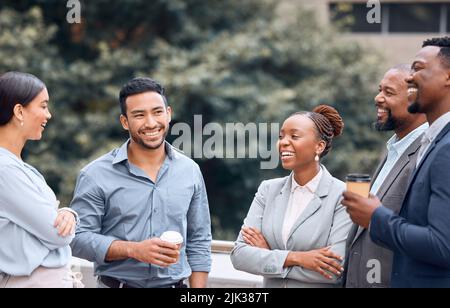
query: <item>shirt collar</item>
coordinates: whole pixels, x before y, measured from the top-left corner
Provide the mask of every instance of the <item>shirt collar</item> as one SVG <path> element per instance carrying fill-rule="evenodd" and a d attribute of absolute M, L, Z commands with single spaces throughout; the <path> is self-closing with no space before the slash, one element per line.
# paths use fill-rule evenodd
<path fill-rule="evenodd" d="M 128 139 L 117 151 L 114 159 L 112 163 L 117 164 L 123 162 L 123 161 L 128 160 L 128 147 L 130 143 L 131 139 Z M 165 150 L 167 155 L 170 160 L 172 160 L 176 157 L 175 152 L 172 146 L 166 140 L 165 143 Z"/>
<path fill-rule="evenodd" d="M 2 147 L 0 147 L 0 155 L 2 154 L 6 156 L 23 166 L 25 165 L 25 163 L 10 151 Z"/>
<path fill-rule="evenodd" d="M 429 127 L 424 136 L 424 138 L 427 138 L 430 142 L 431 143 L 439 134 L 450 121 L 450 112 L 447 112 L 436 120 L 433 124 Z"/>
<path fill-rule="evenodd" d="M 299 188 L 300 189 L 305 188 L 311 192 L 311 193 L 315 193 L 317 190 L 321 179 L 323 174 L 323 172 L 322 168 L 320 168 L 319 173 L 310 181 L 305 185 L 303 186 L 299 185 L 295 180 L 294 174 L 292 177 L 292 185 L 291 192 L 293 192 L 297 189 Z"/>
<path fill-rule="evenodd" d="M 412 131 L 407 135 L 403 138 L 399 140 L 397 135 L 395 134 L 391 137 L 387 143 L 387 147 L 388 151 L 395 151 L 398 153 L 402 153 L 423 133 L 427 130 L 429 126 L 428 123 L 423 124 Z"/>

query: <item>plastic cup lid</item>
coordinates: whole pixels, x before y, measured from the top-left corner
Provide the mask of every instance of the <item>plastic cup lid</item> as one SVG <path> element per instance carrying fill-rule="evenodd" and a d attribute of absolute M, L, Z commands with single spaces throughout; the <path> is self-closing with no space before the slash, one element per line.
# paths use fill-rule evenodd
<path fill-rule="evenodd" d="M 174 231 L 166 231 L 161 235 L 160 239 L 163 241 L 175 244 L 179 244 L 183 243 L 183 239 L 182 235 L 178 232 Z"/>

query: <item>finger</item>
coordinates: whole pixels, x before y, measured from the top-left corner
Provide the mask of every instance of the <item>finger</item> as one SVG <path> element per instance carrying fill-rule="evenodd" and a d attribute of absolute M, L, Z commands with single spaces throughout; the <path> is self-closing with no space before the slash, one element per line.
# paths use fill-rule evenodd
<path fill-rule="evenodd" d="M 68 221 L 61 221 L 59 225 L 57 226 L 58 234 L 61 236 L 68 223 L 66 222 Z"/>
<path fill-rule="evenodd" d="M 338 277 L 341 273 L 341 267 L 334 262 L 330 260 L 327 260 L 328 262 L 325 261 L 320 263 L 320 267 L 327 271 L 336 274 Z"/>
<path fill-rule="evenodd" d="M 252 233 L 258 234 L 258 235 L 263 233 L 259 230 L 259 229 L 251 227 L 250 226 L 250 230 L 254 232 Z"/>
<path fill-rule="evenodd" d="M 53 226 L 56 228 L 63 220 L 64 214 L 60 213 L 61 214 L 58 214 Z"/>
<path fill-rule="evenodd" d="M 65 228 L 64 228 L 62 232 L 62 236 L 65 237 L 69 236 L 72 233 L 70 233 L 73 227 L 73 222 L 68 222 L 70 223 L 67 223 Z"/>
<path fill-rule="evenodd" d="M 161 248 L 166 248 L 174 250 L 177 250 L 178 248 L 176 244 L 174 244 L 160 240 L 157 244 Z"/>
<path fill-rule="evenodd" d="M 245 230 L 244 232 L 253 237 L 257 235 L 253 230 L 249 228 L 250 229 Z"/>
<path fill-rule="evenodd" d="M 316 268 L 316 272 L 317 272 L 321 275 L 327 279 L 331 280 L 332 278 L 332 276 L 325 272 L 322 268 L 318 267 Z"/>
<path fill-rule="evenodd" d="M 159 266 L 162 267 L 167 267 L 171 264 L 168 264 L 158 259 L 155 259 L 154 264 Z"/>
<path fill-rule="evenodd" d="M 256 235 L 255 235 L 251 232 L 245 232 L 244 230 L 243 235 L 246 236 L 248 238 L 252 239 L 256 239 Z"/>
<path fill-rule="evenodd" d="M 172 257 L 167 256 L 161 253 L 159 255 L 158 253 L 157 259 L 163 262 L 168 264 L 172 264 L 176 263 L 177 259 Z"/>
<path fill-rule="evenodd" d="M 343 194 L 344 200 L 351 201 L 357 200 L 359 198 L 363 198 L 361 197 L 357 194 L 350 191 L 345 191 Z"/>
<path fill-rule="evenodd" d="M 246 243 L 252 246 L 255 246 L 253 239 L 250 238 L 244 235 L 243 234 L 243 238 Z"/>
<path fill-rule="evenodd" d="M 343 257 L 340 256 L 336 254 L 332 251 L 328 249 L 328 250 L 325 251 L 324 254 L 325 257 L 331 258 L 341 261 L 343 261 Z"/>
<path fill-rule="evenodd" d="M 166 249 L 162 249 L 160 252 L 160 254 L 162 254 L 171 258 L 173 258 L 177 259 L 178 258 L 180 254 L 179 250 Z"/>

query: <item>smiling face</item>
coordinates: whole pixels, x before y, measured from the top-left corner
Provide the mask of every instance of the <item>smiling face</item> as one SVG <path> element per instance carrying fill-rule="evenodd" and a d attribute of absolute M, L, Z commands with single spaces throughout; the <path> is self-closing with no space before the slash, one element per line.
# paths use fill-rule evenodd
<path fill-rule="evenodd" d="M 409 99 L 413 102 L 408 109 L 411 113 L 431 113 L 434 109 L 439 108 L 440 103 L 444 98 L 448 91 L 444 91 L 449 79 L 449 69 L 445 67 L 441 59 L 438 55 L 440 51 L 440 48 L 435 46 L 426 46 L 419 51 L 412 65 L 412 73 L 406 80 L 408 84 L 408 91 Z"/>
<path fill-rule="evenodd" d="M 39 140 L 42 138 L 42 134 L 48 121 L 52 118 L 48 107 L 49 101 L 49 97 L 48 92 L 46 88 L 44 88 L 26 107 L 16 106 L 20 108 L 19 112 L 21 115 L 21 122 L 24 124 L 21 128 L 26 140 Z"/>
<path fill-rule="evenodd" d="M 169 124 L 171 120 L 171 108 L 166 106 L 164 101 L 161 95 L 155 92 L 147 92 L 130 96 L 126 99 L 127 108 L 127 117 L 121 115 L 120 119 L 122 124 L 123 128 L 129 131 L 132 141 L 147 149 L 154 150 L 160 148 L 163 144 L 168 133 L 169 128 Z"/>
<path fill-rule="evenodd" d="M 282 163 L 284 169 L 293 171 L 300 170 L 312 164 L 317 164 L 314 157 L 318 154 L 320 155 L 324 150 L 326 145 L 324 141 L 318 139 L 317 132 L 314 122 L 305 115 L 294 115 L 287 119 L 282 126 L 278 143 L 278 147 Z"/>
<path fill-rule="evenodd" d="M 375 103 L 377 110 L 377 121 L 375 126 L 378 131 L 385 131 L 396 130 L 401 128 L 414 120 L 414 116 L 407 111 L 409 103 L 408 101 L 407 84 L 405 80 L 410 73 L 396 69 L 391 69 L 384 76 L 379 86 L 379 92 L 375 99 Z"/>

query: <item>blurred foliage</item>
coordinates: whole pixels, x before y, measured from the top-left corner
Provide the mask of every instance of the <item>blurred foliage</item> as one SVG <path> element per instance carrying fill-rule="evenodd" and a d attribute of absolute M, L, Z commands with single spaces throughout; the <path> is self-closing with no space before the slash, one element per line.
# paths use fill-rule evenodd
<path fill-rule="evenodd" d="M 193 126 L 193 114 L 203 114 L 203 122 L 280 123 L 292 112 L 311 109 L 318 104 L 327 103 L 337 108 L 345 119 L 346 127 L 343 136 L 335 141 L 335 148 L 324 163 L 335 176 L 342 178 L 350 171 L 371 172 L 379 158 L 384 137 L 370 128 L 375 116 L 372 102 L 380 74 L 378 70 L 379 56 L 355 43 L 343 42 L 330 30 L 318 26 L 313 13 L 299 9 L 289 20 L 276 14 L 277 0 L 208 0 L 113 0 L 82 1 L 82 24 L 69 25 L 65 20 L 67 12 L 65 1 L 37 0 L 3 0 L 0 5 L 0 73 L 11 70 L 27 71 L 44 79 L 49 89 L 53 116 L 43 141 L 26 146 L 26 160 L 41 170 L 64 205 L 70 202 L 78 172 L 87 163 L 123 143 L 127 136 L 120 126 L 117 98 L 121 85 L 134 76 L 151 76 L 165 85 L 169 101 L 175 112 L 174 122 L 186 122 Z M 214 235 L 216 239 L 234 240 L 260 182 L 264 179 L 287 175 L 285 170 L 261 170 L 258 159 L 199 159 L 209 193 Z"/>

